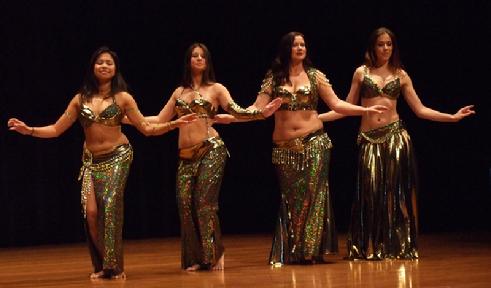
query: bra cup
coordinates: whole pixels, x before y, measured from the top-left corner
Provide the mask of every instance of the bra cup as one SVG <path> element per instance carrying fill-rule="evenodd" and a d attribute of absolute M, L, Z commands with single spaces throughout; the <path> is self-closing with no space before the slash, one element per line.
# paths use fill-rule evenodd
<path fill-rule="evenodd" d="M 213 118 L 217 112 L 211 103 L 205 99 L 201 98 L 197 98 L 188 103 L 181 99 L 176 99 L 175 110 L 179 117 L 188 114 L 195 113 L 199 116 L 205 116 L 209 118 Z"/>
<path fill-rule="evenodd" d="M 99 123 L 108 126 L 120 126 L 123 116 L 124 118 L 121 108 L 114 102 L 108 106 L 97 116 L 93 111 L 88 105 L 82 104 L 81 109 L 79 115 L 79 119 L 83 127 L 87 127 L 94 123 Z"/>
<path fill-rule="evenodd" d="M 373 98 L 379 96 L 383 96 L 395 100 L 397 100 L 401 92 L 400 81 L 399 76 L 385 84 L 384 88 L 380 88 L 368 75 L 365 75 L 362 82 L 361 96 L 364 98 Z"/>
<path fill-rule="evenodd" d="M 278 87 L 276 95 L 282 99 L 282 104 L 279 110 L 288 110 L 292 111 L 301 110 L 315 110 L 314 104 L 312 104 L 316 102 L 313 100 L 314 96 L 310 87 L 311 86 L 303 86 L 293 93 L 282 87 Z"/>

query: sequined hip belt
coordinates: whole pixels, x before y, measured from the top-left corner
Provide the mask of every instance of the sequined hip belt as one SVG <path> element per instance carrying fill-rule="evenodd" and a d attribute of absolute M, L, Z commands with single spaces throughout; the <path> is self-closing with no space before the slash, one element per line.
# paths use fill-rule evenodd
<path fill-rule="evenodd" d="M 80 170 L 80 173 L 78 179 L 79 180 L 81 179 L 85 170 L 89 169 L 93 171 L 103 171 L 109 169 L 116 162 L 125 161 L 131 159 L 133 155 L 132 150 L 131 144 L 122 144 L 115 147 L 111 152 L 99 155 L 93 155 L 89 150 L 84 147 L 82 158 L 83 165 Z"/>
<path fill-rule="evenodd" d="M 84 218 L 86 218 L 86 208 L 88 196 L 93 189 L 92 176 L 92 172 L 103 172 L 112 169 L 119 163 L 122 163 L 126 161 L 132 161 L 133 153 L 131 145 L 129 143 L 116 146 L 113 151 L 105 154 L 94 156 L 88 149 L 84 148 L 82 159 L 83 165 L 80 170 L 78 180 L 82 180 L 81 198 L 81 202 L 83 210 Z"/>
<path fill-rule="evenodd" d="M 359 132 L 357 139 L 358 144 L 363 143 L 376 143 L 374 144 L 384 143 L 390 138 L 394 135 L 399 133 L 405 130 L 402 120 L 398 120 L 385 126 L 377 128 L 367 131 L 363 132 Z"/>
<path fill-rule="evenodd" d="M 215 136 L 207 139 L 202 142 L 186 148 L 179 149 L 179 157 L 181 160 L 196 161 L 201 160 L 207 152 L 208 152 L 212 149 L 217 148 L 224 145 L 223 140 L 219 136 Z"/>
<path fill-rule="evenodd" d="M 331 141 L 325 132 L 321 129 L 318 130 L 307 135 L 292 139 L 283 141 L 275 141 L 274 144 L 272 156 L 272 164 L 280 164 L 295 165 L 299 169 L 303 170 L 308 164 L 308 160 L 318 155 L 323 150 L 332 148 L 332 144 Z"/>

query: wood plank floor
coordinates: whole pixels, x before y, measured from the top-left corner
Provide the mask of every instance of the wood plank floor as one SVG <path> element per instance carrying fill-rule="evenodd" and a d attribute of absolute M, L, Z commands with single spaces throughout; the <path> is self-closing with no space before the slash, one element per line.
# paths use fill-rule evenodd
<path fill-rule="evenodd" d="M 268 235 L 224 235 L 224 243 L 226 247 L 225 271 L 215 272 L 185 272 L 180 269 L 180 244 L 178 238 L 131 240 L 125 241 L 125 268 L 128 278 L 124 280 L 106 280 L 92 281 L 88 279 L 91 267 L 88 251 L 84 243 L 65 245 L 0 249 L 0 287 L 207 287 L 300 287 L 434 287 L 491 287 L 491 233 L 475 233 L 471 234 L 455 234 L 421 235 L 419 239 L 420 260 L 414 261 L 382 261 L 378 262 L 362 261 L 351 262 L 342 259 L 345 254 L 345 236 L 340 237 L 341 254 L 332 258 L 332 263 L 315 265 L 294 265 L 274 268 L 266 264 L 272 238 Z"/>

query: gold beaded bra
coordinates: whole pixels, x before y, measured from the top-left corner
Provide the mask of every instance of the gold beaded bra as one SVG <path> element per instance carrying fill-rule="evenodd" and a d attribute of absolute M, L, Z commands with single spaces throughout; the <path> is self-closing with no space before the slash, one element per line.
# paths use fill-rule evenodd
<path fill-rule="evenodd" d="M 368 67 L 364 65 L 364 75 L 362 83 L 361 92 L 361 98 L 373 98 L 379 96 L 386 97 L 393 100 L 397 100 L 401 92 L 400 78 L 397 76 L 393 79 L 386 83 L 383 87 L 379 87 L 377 84 L 370 76 Z"/>
<path fill-rule="evenodd" d="M 211 103 L 205 99 L 203 97 L 198 91 L 194 92 L 200 97 L 194 99 L 189 103 L 179 98 L 176 99 L 175 110 L 179 118 L 180 117 L 187 114 L 196 113 L 199 118 L 213 118 L 217 113 L 217 109 L 215 109 Z"/>
<path fill-rule="evenodd" d="M 317 85 L 329 85 L 330 87 L 329 81 L 323 73 L 314 68 L 311 68 L 306 71 L 309 81 L 309 85 L 299 87 L 296 91 L 292 92 L 289 91 L 277 83 L 273 83 L 273 76 L 271 72 L 268 73 L 261 86 L 259 93 L 265 93 L 269 95 L 273 98 L 281 98 L 283 103 L 278 110 L 298 111 L 301 110 L 316 110 L 317 108 L 319 95 L 318 94 L 318 89 Z M 267 92 L 271 90 L 271 94 Z"/>
<path fill-rule="evenodd" d="M 122 120 L 124 116 L 122 110 L 118 104 L 115 101 L 114 95 L 111 97 L 113 102 L 108 106 L 98 115 L 87 105 L 85 103 L 81 103 L 81 107 L 80 112 L 78 116 L 81 125 L 85 128 L 89 127 L 92 123 L 98 123 L 107 126 L 120 126 Z"/>

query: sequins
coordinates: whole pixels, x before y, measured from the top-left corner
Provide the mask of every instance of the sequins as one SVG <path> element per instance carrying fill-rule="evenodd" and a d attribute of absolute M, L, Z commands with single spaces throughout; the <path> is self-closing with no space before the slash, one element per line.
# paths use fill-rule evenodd
<path fill-rule="evenodd" d="M 94 193 L 97 206 L 97 222 L 98 238 L 95 244 L 91 236 L 87 235 L 90 250 L 95 272 L 102 270 L 112 270 L 116 275 L 124 271 L 123 264 L 122 230 L 123 226 L 123 199 L 126 182 L 132 160 L 133 153 L 130 144 L 119 145 L 112 153 L 93 158 L 89 151 L 84 152 L 84 165 L 81 170 L 83 182 L 82 183 L 82 205 L 85 218 L 86 216 L 86 202 L 89 194 Z"/>
<path fill-rule="evenodd" d="M 212 147 L 201 159 L 196 161 L 180 159 L 177 174 L 177 199 L 181 224 L 181 267 L 185 269 L 196 264 L 202 267 L 210 267 L 216 263 L 223 254 L 224 248 L 221 239 L 221 234 L 219 221 L 217 213 L 218 209 L 218 198 L 226 160 L 228 151 L 220 138 L 215 137 L 207 140 L 213 143 Z"/>
<path fill-rule="evenodd" d="M 322 255 L 330 253 L 336 253 L 338 249 L 331 199 L 329 193 L 328 178 L 330 150 L 331 144 L 326 133 L 309 138 L 304 144 L 304 150 L 310 152 L 303 155 L 301 161 L 305 163 L 301 166 L 295 156 L 282 163 L 277 161 L 276 168 L 278 175 L 281 193 L 281 201 L 278 221 L 269 262 L 274 265 L 278 263 L 288 264 L 295 263 L 301 263 L 312 260 L 322 261 Z"/>
<path fill-rule="evenodd" d="M 304 137 L 301 137 L 285 141 L 275 142 L 275 146 L 272 153 L 272 163 L 282 165 L 284 164 L 293 166 L 298 170 L 303 170 L 309 165 L 310 159 L 318 157 L 320 152 L 332 148 L 332 143 L 328 136 L 321 129 Z M 312 141 L 319 137 L 318 141 Z M 309 142 L 309 146 L 305 144 Z"/>
<path fill-rule="evenodd" d="M 266 94 L 274 98 L 281 97 L 283 102 L 279 109 L 280 110 L 294 111 L 307 110 L 314 110 L 317 108 L 319 96 L 318 91 L 318 86 L 331 86 L 329 81 L 323 73 L 316 69 L 311 68 L 306 71 L 310 84 L 299 88 L 297 91 L 291 92 L 283 87 L 281 83 L 275 83 L 280 81 L 274 80 L 273 74 L 269 72 L 262 81 L 261 88 L 258 94 Z"/>

